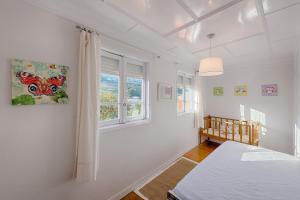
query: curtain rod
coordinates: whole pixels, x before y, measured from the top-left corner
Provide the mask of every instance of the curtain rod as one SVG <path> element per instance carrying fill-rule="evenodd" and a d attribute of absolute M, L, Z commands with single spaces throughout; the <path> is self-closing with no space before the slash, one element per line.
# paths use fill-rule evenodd
<path fill-rule="evenodd" d="M 81 31 L 85 31 L 89 33 L 93 33 L 94 31 L 97 35 L 101 35 L 99 33 L 88 28 L 83 26 L 77 25 L 76 24 L 76 28 L 80 30 Z"/>
<path fill-rule="evenodd" d="M 110 36 L 100 32 L 96 31 L 95 31 L 92 29 L 85 26 L 80 25 L 76 25 L 76 28 L 80 30 L 81 31 L 86 31 L 90 33 L 95 32 L 98 34 L 96 35 L 101 35 L 109 39 L 111 39 L 124 44 L 131 47 L 132 48 L 142 51 L 148 54 L 151 54 L 152 56 L 156 56 L 156 53 L 153 52 L 136 46 L 123 41 Z"/>
<path fill-rule="evenodd" d="M 136 46 L 131 44 L 115 38 L 110 36 L 103 33 L 101 33 L 90 28 L 88 28 L 85 26 L 80 25 L 76 25 L 76 28 L 80 30 L 81 31 L 86 31 L 90 33 L 95 32 L 97 35 L 101 35 L 105 37 L 116 41 L 124 44 L 130 47 L 144 52 L 148 54 L 151 54 L 154 58 L 154 56 L 158 58 L 162 57 L 161 56 L 156 54 L 156 53 L 153 52 Z M 105 49 L 101 49 L 109 53 L 119 56 L 124 57 L 124 55 L 112 52 Z M 179 64 L 178 62 L 177 64 Z"/>

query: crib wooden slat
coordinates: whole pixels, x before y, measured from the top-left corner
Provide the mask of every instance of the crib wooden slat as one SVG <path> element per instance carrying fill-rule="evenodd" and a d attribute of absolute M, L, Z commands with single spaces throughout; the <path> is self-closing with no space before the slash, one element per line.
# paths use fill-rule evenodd
<path fill-rule="evenodd" d="M 254 144 L 254 140 L 256 135 L 255 130 L 256 132 L 254 125 L 252 123 L 252 130 L 253 134 L 251 144 Z"/>
<path fill-rule="evenodd" d="M 212 135 L 214 135 L 215 125 L 215 119 L 212 119 Z"/>
<path fill-rule="evenodd" d="M 249 144 L 253 144 L 251 142 L 251 127 L 252 126 L 248 125 L 249 135 Z"/>
<path fill-rule="evenodd" d="M 225 138 L 227 141 L 228 128 L 228 119 L 226 119 L 225 133 Z"/>
<path fill-rule="evenodd" d="M 239 130 L 240 138 L 240 142 L 243 142 L 242 137 L 242 123 L 240 121 L 239 126 Z"/>
<path fill-rule="evenodd" d="M 232 139 L 234 142 L 235 134 L 235 122 L 236 121 L 232 120 Z"/>
<path fill-rule="evenodd" d="M 218 128 L 219 134 L 219 138 L 221 135 L 221 121 L 219 121 Z"/>

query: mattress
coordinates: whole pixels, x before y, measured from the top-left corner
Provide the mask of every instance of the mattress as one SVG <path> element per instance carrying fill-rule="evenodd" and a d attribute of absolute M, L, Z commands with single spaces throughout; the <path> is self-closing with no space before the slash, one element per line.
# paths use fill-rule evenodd
<path fill-rule="evenodd" d="M 181 200 L 256 200 L 300 200 L 300 160 L 292 156 L 262 148 L 248 145 L 231 141 L 227 141 L 219 147 L 204 160 L 200 163 L 178 183 L 173 191 Z"/>

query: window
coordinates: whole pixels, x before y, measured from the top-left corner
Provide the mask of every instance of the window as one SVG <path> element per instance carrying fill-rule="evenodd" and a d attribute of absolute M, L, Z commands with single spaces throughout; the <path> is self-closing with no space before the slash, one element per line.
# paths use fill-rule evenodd
<path fill-rule="evenodd" d="M 100 94 L 100 122 L 102 126 L 121 124 L 133 121 L 147 119 L 147 91 L 146 68 L 146 64 L 136 60 L 108 53 L 103 51 L 102 54 L 101 59 Z"/>
<path fill-rule="evenodd" d="M 193 83 L 193 79 L 192 75 L 189 75 L 185 73 L 179 72 L 178 71 L 177 78 L 177 87 L 176 91 L 177 95 L 177 113 L 190 113 L 194 111 L 193 102 L 193 86 L 192 88 Z"/>

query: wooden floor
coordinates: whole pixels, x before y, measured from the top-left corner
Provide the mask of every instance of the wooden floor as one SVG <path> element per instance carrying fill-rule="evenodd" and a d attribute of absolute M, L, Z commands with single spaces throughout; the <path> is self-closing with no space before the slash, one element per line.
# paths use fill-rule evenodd
<path fill-rule="evenodd" d="M 133 192 L 130 193 L 126 196 L 121 199 L 122 200 L 143 200 L 143 199 Z"/>
<path fill-rule="evenodd" d="M 218 144 L 210 142 L 208 143 L 203 143 L 197 146 L 185 154 L 184 157 L 185 157 L 194 161 L 199 162 L 200 162 L 218 147 Z M 137 195 L 133 192 L 131 192 L 126 196 L 121 199 L 122 200 L 143 200 L 142 198 Z"/>

